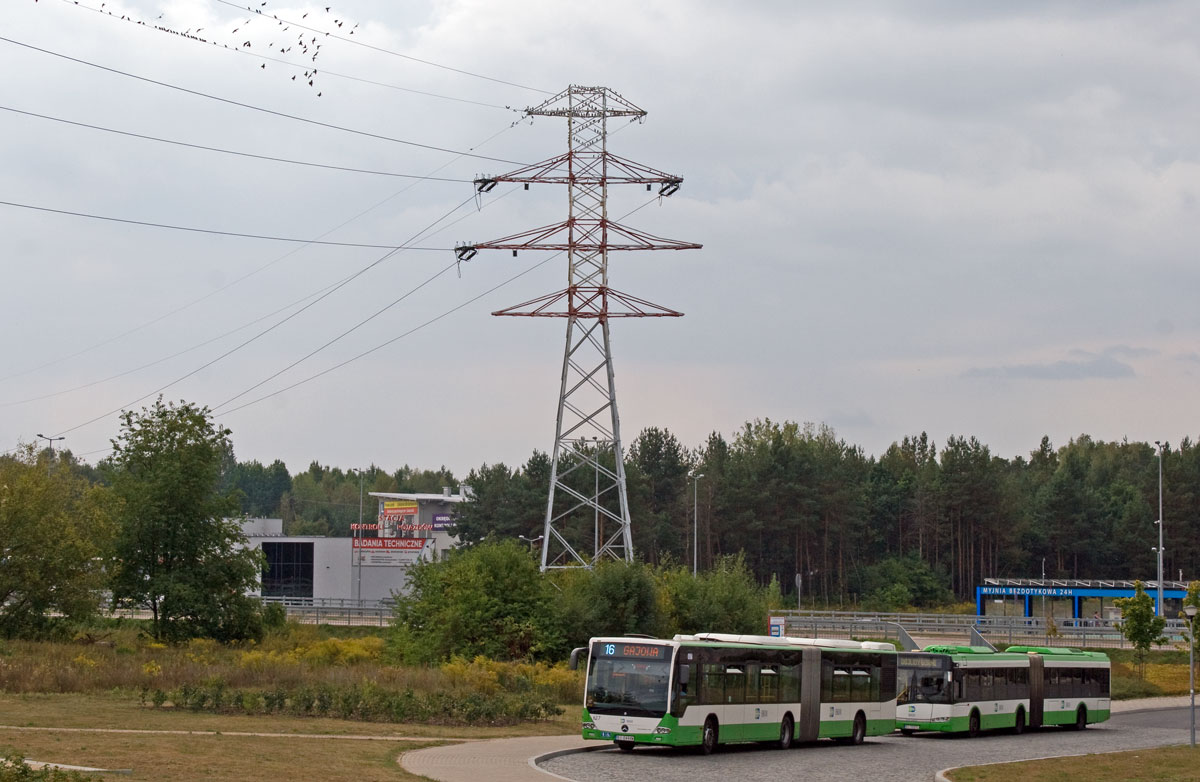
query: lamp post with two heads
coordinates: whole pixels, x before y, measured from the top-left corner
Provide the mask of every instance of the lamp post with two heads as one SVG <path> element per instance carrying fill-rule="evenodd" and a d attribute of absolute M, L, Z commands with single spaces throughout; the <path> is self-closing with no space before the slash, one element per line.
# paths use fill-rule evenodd
<path fill-rule="evenodd" d="M 1187 617 L 1189 625 L 1189 682 L 1190 704 L 1190 743 L 1193 750 L 1196 745 L 1195 699 L 1194 663 L 1195 641 L 1195 619 L 1197 612 L 1197 606 L 1189 604 L 1184 606 L 1184 611 Z"/>

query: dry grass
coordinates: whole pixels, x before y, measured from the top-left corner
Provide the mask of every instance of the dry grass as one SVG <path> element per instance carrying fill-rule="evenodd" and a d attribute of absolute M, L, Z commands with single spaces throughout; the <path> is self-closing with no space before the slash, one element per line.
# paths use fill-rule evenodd
<path fill-rule="evenodd" d="M 1033 761 L 957 769 L 948 776 L 954 782 L 1009 782 L 1016 779 L 1029 782 L 1200 782 L 1200 751 L 1185 747 L 1171 747 Z"/>
<path fill-rule="evenodd" d="M 568 671 L 564 665 L 453 661 L 440 667 L 411 667 L 387 665 L 382 658 L 384 643 L 379 637 L 323 638 L 319 629 L 309 625 L 290 625 L 285 632 L 272 634 L 260 645 L 224 647 L 211 641 L 197 640 L 181 647 L 166 647 L 140 635 L 134 626 L 102 634 L 98 642 L 53 643 L 49 642 L 0 641 L 0 693 L 50 693 L 163 690 L 221 682 L 227 689 L 293 689 L 305 686 L 351 687 L 366 680 L 383 689 L 397 691 L 497 694 L 502 691 L 533 691 L 557 701 L 573 701 L 581 696 L 583 685 L 582 671 Z"/>
<path fill-rule="evenodd" d="M 140 730 L 190 730 L 201 731 L 428 737 L 443 738 L 495 738 L 516 736 L 573 734 L 578 732 L 581 706 L 577 704 L 564 707 L 564 714 L 546 721 L 501 727 L 479 726 L 442 727 L 419 724 L 376 723 L 310 717 L 225 715 L 183 710 L 162 710 L 139 706 L 135 699 L 119 693 L 103 694 L 42 694 L 0 695 L 0 725 L 32 727 L 105 728 Z"/>
<path fill-rule="evenodd" d="M 224 736 L 175 736 L 107 734 L 50 734 L 0 730 L 0 749 L 18 751 L 30 759 L 114 769 L 131 769 L 133 774 L 119 778 L 160 782 L 192 782 L 196 780 L 238 780 L 242 782 L 276 782 L 281 779 L 352 779 L 358 782 L 410 782 L 424 779 L 404 771 L 396 761 L 402 752 L 439 743 L 356 741 L 310 738 L 275 738 Z"/>

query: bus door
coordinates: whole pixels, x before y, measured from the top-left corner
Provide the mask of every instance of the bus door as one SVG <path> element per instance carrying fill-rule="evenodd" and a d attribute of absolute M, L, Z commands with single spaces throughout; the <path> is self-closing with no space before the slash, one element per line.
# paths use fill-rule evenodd
<path fill-rule="evenodd" d="M 1039 728 L 1043 725 L 1045 691 L 1044 682 L 1044 661 L 1039 655 L 1029 655 L 1029 728 Z"/>
<path fill-rule="evenodd" d="M 724 677 L 724 700 L 720 714 L 720 732 L 723 739 L 736 741 L 744 738 L 746 718 L 745 711 L 747 672 L 747 663 L 729 663 L 725 664 Z"/>

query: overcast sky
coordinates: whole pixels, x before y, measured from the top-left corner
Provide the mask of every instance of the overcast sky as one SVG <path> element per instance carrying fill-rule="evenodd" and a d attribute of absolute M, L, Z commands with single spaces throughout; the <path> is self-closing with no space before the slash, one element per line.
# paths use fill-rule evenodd
<path fill-rule="evenodd" d="M 255 0 L 260 16 L 215 0 L 7 0 L 1 12 L 0 200 L 37 207 L 226 232 L 423 249 L 390 255 L 378 248 L 305 245 L 132 225 L 1 205 L 0 451 L 51 433 L 90 462 L 104 456 L 121 408 L 149 404 L 157 393 L 214 407 L 242 460 L 282 458 L 294 473 L 309 464 L 448 467 L 460 476 L 485 462 L 519 463 L 552 445 L 565 320 L 494 318 L 490 312 L 565 288 L 566 260 L 535 253 L 483 252 L 458 270 L 450 248 L 564 220 L 564 187 L 500 188 L 473 202 L 471 180 L 565 152 L 564 120 L 520 121 L 515 109 L 539 103 L 572 83 L 608 86 L 649 112 L 644 124 L 613 123 L 610 150 L 685 179 L 678 194 L 640 209 L 626 222 L 650 233 L 704 244 L 702 251 L 618 254 L 609 262 L 612 287 L 686 313 L 683 319 L 620 320 L 612 326 L 618 400 L 627 442 L 648 425 L 667 428 L 690 448 L 755 418 L 825 423 L 873 455 L 907 434 L 974 435 L 1003 457 L 1027 455 L 1045 434 L 1058 446 L 1075 437 L 1173 441 L 1198 434 L 1195 387 L 1200 375 L 1200 211 L 1200 7 L 1193 2 L 792 2 L 489 0 L 326 0 L 331 6 Z M 44 117 L 208 147 L 332 166 L 463 180 L 443 182 L 323 169 L 132 138 Z M 636 187 L 611 192 L 612 216 L 645 206 L 649 194 Z M 365 357 L 281 393 L 267 396 L 389 342 Z"/>

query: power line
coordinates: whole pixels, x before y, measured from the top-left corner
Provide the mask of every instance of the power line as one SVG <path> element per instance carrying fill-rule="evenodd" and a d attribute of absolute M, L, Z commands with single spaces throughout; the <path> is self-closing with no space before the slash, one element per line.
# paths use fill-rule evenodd
<path fill-rule="evenodd" d="M 304 161 L 225 149 L 130 132 L 22 110 L 0 105 L 0 110 L 79 127 L 145 140 L 195 149 L 263 160 L 345 172 L 430 181 L 464 183 L 473 181 L 468 179 L 447 178 L 388 172 Z"/>
<path fill-rule="evenodd" d="M 183 33 L 166 27 L 137 20 L 130 16 L 118 17 L 102 9 L 81 4 L 78 0 L 60 0 L 66 5 L 86 10 L 121 21 L 158 32 L 171 34 L 198 43 L 207 44 L 240 54 L 272 62 L 307 72 L 311 67 L 220 43 L 193 34 L 190 29 Z M 400 86 L 321 69 L 321 74 L 409 93 L 472 105 L 509 111 L 516 111 L 510 107 L 462 98 Z"/>
<path fill-rule="evenodd" d="M 5 408 L 64 395 L 76 391 L 100 385 L 111 380 L 117 379 L 172 359 L 213 343 L 255 324 L 267 319 L 306 301 L 327 291 L 335 285 L 346 280 L 344 279 L 308 294 L 272 312 L 254 319 L 235 328 L 225 332 L 217 336 L 196 344 L 184 349 L 139 366 L 102 379 L 79 385 L 71 388 L 45 394 L 35 397 L 4 403 L 0 403 L 0 408 Z M 383 312 L 382 310 L 351 329 L 307 356 L 268 378 L 262 382 L 266 382 L 318 352 L 339 339 L 340 339 Z M 464 215 L 442 227 L 438 232 L 439 233 L 459 223 L 469 215 Z M 237 395 L 240 396 L 257 387 L 263 383 L 260 383 Z M 433 279 L 432 279 L 405 295 L 401 300 L 417 290 Z M 400 301 L 398 300 L 389 305 L 385 310 L 389 308 Z M 266 267 L 260 267 L 258 271 Z"/>
<path fill-rule="evenodd" d="M 51 208 L 0 200 L 0 205 L 51 213 L 119 223 L 205 234 L 314 245 L 374 249 L 434 251 L 445 251 L 450 248 L 441 248 L 342 242 L 233 232 L 143 221 Z"/>
<path fill-rule="evenodd" d="M 414 147 L 514 165 L 524 165 L 514 161 L 486 156 L 464 151 L 420 143 L 332 124 L 257 106 L 152 79 L 98 64 L 0 36 L 1 41 L 104 71 L 196 96 L 243 108 L 308 124 L 349 133 L 360 136 L 382 140 Z"/>
<path fill-rule="evenodd" d="M 34 372 L 76 357 L 119 340 L 124 337 L 148 327 L 200 303 L 218 294 L 280 262 L 304 248 L 298 247 L 210 292 L 179 307 L 121 333 L 76 352 L 50 361 L 38 366 L 0 378 L 2 382 Z M 332 234 L 411 189 L 422 182 L 431 179 L 433 175 L 461 159 L 456 157 L 441 164 L 431 171 L 430 175 L 413 182 L 395 193 L 325 232 L 318 239 Z M 516 124 L 509 124 L 474 146 L 481 147 L 514 128 Z"/>
<path fill-rule="evenodd" d="M 545 90 L 460 69 L 404 54 L 345 37 L 272 15 L 268 17 L 260 11 L 247 6 L 245 11 L 269 18 L 275 19 L 283 23 L 313 32 L 321 35 L 375 51 L 467 76 L 548 95 L 557 94 L 552 91 Z M 241 6 L 228 0 L 215 0 L 225 5 L 242 10 Z"/>
<path fill-rule="evenodd" d="M 79 429 L 118 413 L 127 408 L 157 394 L 213 365 L 269 333 L 326 298 L 352 281 L 400 251 L 399 249 L 392 249 L 374 261 L 338 283 L 306 305 L 245 341 L 190 372 L 114 410 L 109 411 L 56 434 L 65 434 Z M 474 194 L 414 235 L 415 239 L 435 225 L 474 200 Z"/>
<path fill-rule="evenodd" d="M 378 317 L 437 279 L 450 270 L 458 266 L 457 260 L 433 275 L 417 286 L 365 318 L 356 324 L 312 351 L 271 375 L 217 405 L 212 408 L 214 412 L 267 383 L 332 345 Z M 510 190 L 500 198 L 511 194 L 514 190 Z"/>
<path fill-rule="evenodd" d="M 160 364 L 218 341 L 287 310 L 331 288 L 334 283 L 325 288 L 309 294 L 276 310 L 209 339 L 155 360 L 99 380 L 93 381 L 70 388 L 12 402 L 0 403 L 0 408 L 12 407 L 56 397 L 102 384 Z"/>
<path fill-rule="evenodd" d="M 451 315 L 519 279 L 564 254 L 560 251 L 552 254 L 544 259 L 483 292 L 462 302 L 454 307 L 376 346 L 312 375 L 226 411 L 223 415 L 229 415 L 288 391 L 324 376 L 376 352 Z M 659 199 L 654 197 L 617 219 L 622 220 L 639 211 Z M 220 407 L 233 400 L 227 400 L 216 407 Z"/>

